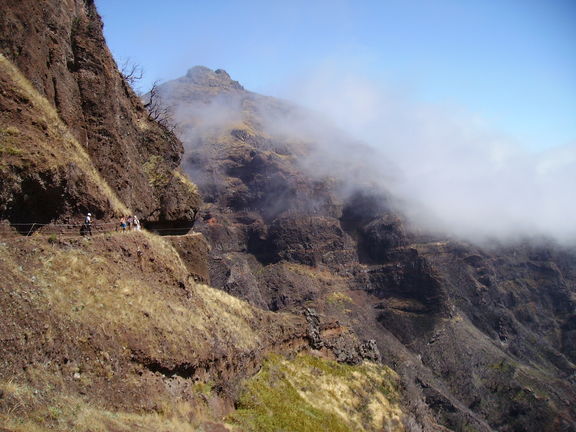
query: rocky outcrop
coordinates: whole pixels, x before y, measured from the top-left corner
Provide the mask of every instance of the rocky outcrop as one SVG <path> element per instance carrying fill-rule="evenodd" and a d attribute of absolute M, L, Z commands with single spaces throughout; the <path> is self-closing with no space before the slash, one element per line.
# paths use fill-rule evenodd
<path fill-rule="evenodd" d="M 14 223 L 47 223 L 64 215 L 92 211 L 99 218 L 105 214 L 126 213 L 126 209 L 96 170 L 85 150 L 70 134 L 51 105 L 32 87 L 18 69 L 5 58 L 0 55 L 0 106 L 2 110 L 0 117 L 0 152 L 2 156 L 0 167 L 2 174 L 0 181 L 0 218 L 5 218 Z M 16 225 L 29 231 L 30 227 L 25 225 Z"/>
<path fill-rule="evenodd" d="M 0 52 L 18 68 L 40 98 L 45 99 L 62 125 L 61 130 L 80 145 L 98 174 L 127 209 L 138 214 L 143 221 L 151 223 L 167 222 L 188 228 L 193 224 L 199 196 L 176 171 L 183 151 L 181 142 L 166 128 L 150 120 L 146 109 L 118 70 L 104 40 L 101 21 L 92 0 L 40 1 L 3 1 L 0 17 Z M 36 209 L 12 199 L 0 216 L 19 222 L 32 212 L 39 222 L 70 219 L 78 211 L 88 208 L 99 216 L 110 217 L 124 212 L 118 206 L 114 209 L 101 198 L 85 199 L 74 194 L 62 195 L 62 191 L 78 187 L 79 181 L 70 171 L 73 167 L 56 172 L 50 168 L 50 147 L 62 147 L 63 137 L 54 137 L 50 131 L 53 125 L 41 123 L 42 113 L 35 112 L 27 118 L 20 117 L 11 94 L 1 93 L 0 100 L 4 109 L 0 127 L 20 130 L 31 139 L 35 135 L 49 135 L 50 141 L 46 143 L 48 156 L 37 157 L 33 164 L 25 164 L 11 171 L 12 183 L 3 183 L 2 194 L 16 197 L 26 194 L 26 187 L 46 191 L 46 197 L 54 197 L 43 204 L 51 208 Z M 91 195 L 91 188 L 84 188 L 82 195 Z M 24 154 L 28 148 L 15 148 Z"/>

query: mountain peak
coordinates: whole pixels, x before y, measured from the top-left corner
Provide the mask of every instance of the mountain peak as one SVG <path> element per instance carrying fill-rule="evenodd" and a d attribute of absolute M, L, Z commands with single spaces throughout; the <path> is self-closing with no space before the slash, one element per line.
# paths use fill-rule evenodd
<path fill-rule="evenodd" d="M 188 78 L 195 79 L 208 76 L 215 73 L 214 71 L 207 67 L 200 65 L 198 65 L 191 68 L 187 71 L 186 77 Z"/>
<path fill-rule="evenodd" d="M 212 87 L 227 87 L 239 90 L 245 90 L 237 81 L 231 79 L 230 75 L 225 70 L 221 69 L 213 70 L 207 67 L 198 65 L 193 67 L 188 70 L 185 79 L 195 84 Z"/>

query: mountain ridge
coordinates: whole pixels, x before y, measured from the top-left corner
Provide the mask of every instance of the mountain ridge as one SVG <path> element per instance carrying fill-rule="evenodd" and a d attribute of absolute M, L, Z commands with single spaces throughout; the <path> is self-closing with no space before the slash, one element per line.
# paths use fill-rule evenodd
<path fill-rule="evenodd" d="M 259 420 L 261 413 L 244 404 L 243 415 L 231 418 L 242 389 L 267 360 L 272 365 L 274 353 L 284 359 L 277 366 L 307 373 L 311 380 L 322 381 L 317 372 L 309 373 L 308 362 L 331 373 L 330 384 L 356 390 L 351 378 L 364 370 L 391 387 L 372 387 L 367 394 L 374 395 L 375 422 L 364 417 L 363 430 L 375 430 L 387 416 L 399 416 L 394 376 L 380 364 L 359 366 L 363 360 L 374 362 L 378 357 L 374 346 L 360 341 L 350 329 L 320 317 L 313 310 L 279 313 L 262 310 L 207 285 L 209 245 L 201 233 L 190 233 L 201 201 L 196 187 L 178 167 L 183 150 L 181 142 L 165 127 L 155 122 L 118 70 L 101 36 L 102 23 L 91 0 L 6 2 L 0 6 L 0 171 L 0 360 L 0 430 L 12 432 L 71 430 L 86 432 L 94 430 L 234 430 Z M 337 396 L 327 398 L 321 408 L 292 392 L 302 412 L 294 421 L 306 425 L 318 420 L 309 413 L 329 419 L 342 430 L 350 430 L 349 419 L 333 411 L 341 401 Z M 115 229 L 119 217 L 137 213 L 146 228 L 166 234 L 168 229 L 180 235 L 160 236 L 147 231 Z M 96 217 L 93 236 L 63 231 L 62 226 L 79 227 L 88 211 Z M 337 358 L 350 364 L 347 369 L 335 368 Z"/>
<path fill-rule="evenodd" d="M 260 307 L 282 311 L 310 305 L 329 317 L 351 326 L 362 339 L 375 339 L 385 363 L 403 365 L 401 358 L 410 358 L 412 366 L 399 370 L 404 386 L 429 408 L 436 407 L 437 422 L 457 430 L 465 425 L 482 430 L 554 430 L 558 427 L 574 428 L 573 415 L 565 402 L 574 399 L 574 387 L 569 381 L 575 370 L 570 325 L 574 308 L 574 252 L 558 246 L 524 242 L 489 249 L 415 229 L 395 207 L 393 198 L 382 191 L 366 189 L 364 181 L 353 185 L 348 174 L 339 180 L 336 173 L 315 173 L 302 163 L 310 153 L 318 152 L 320 160 L 331 160 L 325 148 L 315 143 L 313 138 L 267 128 L 266 111 L 272 106 L 281 113 L 291 113 L 299 108 L 239 89 L 230 102 L 228 87 L 220 91 L 177 80 L 164 84 L 166 101 L 173 104 L 182 125 L 180 135 L 186 149 L 183 168 L 198 183 L 206 201 L 198 227 L 212 245 L 210 272 L 211 284 Z M 203 128 L 203 108 L 211 116 L 213 106 L 232 111 L 218 124 Z M 356 143 L 344 137 L 337 150 L 354 151 Z M 538 397 L 528 396 L 537 386 L 551 404 Z M 556 399 L 556 390 L 561 389 L 565 396 Z M 349 188 L 346 194 L 341 193 L 342 183 Z M 327 130 L 327 136 L 334 137 L 337 133 Z M 522 394 L 520 400 L 509 395 Z"/>

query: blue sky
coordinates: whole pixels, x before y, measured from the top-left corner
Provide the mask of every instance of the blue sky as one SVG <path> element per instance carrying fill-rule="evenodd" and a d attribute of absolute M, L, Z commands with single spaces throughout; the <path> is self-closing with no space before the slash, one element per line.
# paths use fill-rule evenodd
<path fill-rule="evenodd" d="M 154 80 L 168 80 L 184 75 L 188 68 L 199 64 L 214 68 L 223 68 L 248 89 L 265 94 L 290 98 L 295 83 L 327 64 L 388 87 L 401 89 L 416 101 L 461 107 L 534 151 L 576 141 L 576 0 L 407 0 L 355 1 L 349 0 L 287 1 L 231 0 L 209 1 L 95 0 L 103 19 L 106 39 L 118 63 L 128 58 L 144 67 L 145 77 L 141 85 L 145 91 Z"/>

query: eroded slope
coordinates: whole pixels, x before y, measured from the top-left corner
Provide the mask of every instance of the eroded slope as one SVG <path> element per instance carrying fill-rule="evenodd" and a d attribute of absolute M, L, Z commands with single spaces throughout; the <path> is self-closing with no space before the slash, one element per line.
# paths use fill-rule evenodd
<path fill-rule="evenodd" d="M 452 430 L 551 431 L 576 429 L 574 362 L 572 344 L 576 286 L 576 253 L 554 245 L 518 244 L 511 247 L 495 246 L 490 249 L 427 235 L 409 226 L 385 192 L 367 187 L 364 176 L 335 178 L 330 169 L 313 163 L 319 160 L 330 161 L 329 152 L 322 158 L 324 142 L 285 128 L 270 128 L 270 120 L 311 115 L 283 102 L 250 93 L 238 86 L 225 72 L 196 67 L 184 77 L 164 85 L 165 96 L 172 100 L 183 124 L 181 136 L 187 150 L 184 167 L 208 199 L 199 227 L 211 244 L 210 283 L 261 308 L 288 311 L 311 305 L 324 315 L 354 328 L 361 339 L 375 339 L 386 363 L 399 372 L 420 428 L 435 427 L 430 415 Z M 362 150 L 358 145 L 343 138 L 333 144 L 351 156 Z M 327 130 L 328 137 L 338 137 L 338 131 Z"/>
<path fill-rule="evenodd" d="M 239 383 L 258 370 L 264 356 L 270 353 L 291 354 L 311 349 L 311 325 L 303 315 L 278 314 L 260 310 L 219 290 L 194 282 L 200 275 L 192 273 L 172 244 L 172 238 L 134 232 L 98 235 L 88 239 L 59 239 L 37 236 L 1 242 L 0 247 L 0 298 L 3 314 L 0 324 L 0 349 L 3 367 L 0 373 L 0 420 L 10 430 L 90 430 L 89 421 L 100 423 L 105 430 L 115 430 L 112 425 L 132 426 L 142 423 L 142 430 L 151 430 L 156 425 L 178 424 L 181 430 L 187 430 L 231 412 Z M 350 331 L 337 325 L 326 327 L 313 327 L 316 342 L 354 351 L 357 343 Z M 201 249 L 204 243 L 201 235 L 196 234 L 174 240 L 187 239 L 189 245 Z M 332 350 L 319 350 L 325 356 L 334 357 Z"/>

